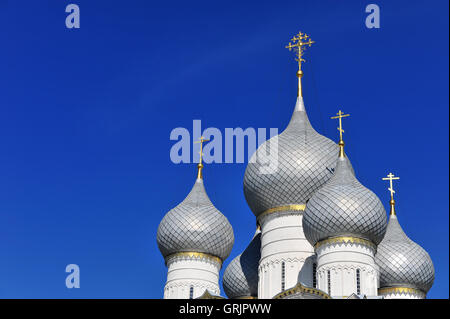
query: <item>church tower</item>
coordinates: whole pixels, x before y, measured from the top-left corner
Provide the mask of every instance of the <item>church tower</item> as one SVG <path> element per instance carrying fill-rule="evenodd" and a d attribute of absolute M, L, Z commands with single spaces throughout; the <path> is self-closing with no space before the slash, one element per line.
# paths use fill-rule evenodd
<path fill-rule="evenodd" d="M 313 248 L 306 239 L 303 232 L 302 219 L 306 204 L 312 194 L 330 179 L 335 166 L 338 147 L 334 142 L 316 132 L 310 123 L 306 111 L 303 99 L 301 78 L 303 77 L 302 66 L 304 50 L 314 43 L 306 34 L 301 32 L 292 39 L 287 48 L 295 51 L 298 64 L 298 94 L 293 114 L 287 128 L 280 134 L 272 138 L 261 145 L 252 157 L 246 169 L 244 180 L 244 194 L 248 204 L 252 211 L 256 216 L 261 229 L 261 257 L 259 268 L 258 299 L 271 298 L 288 288 L 295 286 L 299 279 L 309 286 L 313 286 L 314 252 Z M 267 162 L 276 163 L 276 168 L 272 170 L 267 170 Z"/>
<path fill-rule="evenodd" d="M 296 103 L 289 123 L 284 131 L 261 144 L 248 163 L 243 182 L 245 199 L 256 218 L 257 230 L 246 249 L 232 260 L 224 272 L 223 287 L 227 296 L 234 299 L 424 299 L 434 281 L 435 271 L 430 257 L 424 249 L 407 237 L 396 218 L 393 181 L 400 179 L 390 173 L 384 180 L 390 181 L 391 207 L 389 223 L 382 203 L 374 193 L 359 182 L 344 149 L 342 121 L 349 116 L 340 110 L 332 119 L 338 119 L 339 143 L 335 143 L 317 132 L 310 123 L 303 98 L 302 85 L 302 65 L 305 49 L 314 43 L 306 34 L 299 32 L 286 47 L 296 52 L 298 86 Z M 157 242 L 168 268 L 164 299 L 221 299 L 219 285 L 219 272 L 234 243 L 233 229 L 227 219 L 211 202 L 205 190 L 202 172 L 202 152 L 205 139 L 201 137 L 197 178 L 191 191 L 181 203 L 166 214 L 158 227 Z"/>
<path fill-rule="evenodd" d="M 433 264 L 429 255 L 424 249 L 407 237 L 399 223 L 395 209 L 394 191 L 392 181 L 400 179 L 390 172 L 384 180 L 390 180 L 390 185 L 389 190 L 391 194 L 390 207 L 390 219 L 388 224 L 386 233 L 378 248 L 375 260 L 380 269 L 380 286 L 378 293 L 386 299 L 424 299 L 428 291 L 433 284 L 435 275 Z"/>
<path fill-rule="evenodd" d="M 167 280 L 164 290 L 164 299 L 193 299 L 202 296 L 206 290 L 215 295 L 220 295 L 219 280 L 219 273 L 223 262 L 230 254 L 234 241 L 233 229 L 227 219 L 211 202 L 205 190 L 202 171 L 203 167 L 202 160 L 202 152 L 204 139 L 200 137 L 200 161 L 198 165 L 197 178 L 192 189 L 188 195 L 181 203 L 166 214 L 159 225 L 157 233 L 157 243 L 168 268 Z"/>
<path fill-rule="evenodd" d="M 387 220 L 385 211 L 381 202 L 375 194 L 360 183 L 353 174 L 344 150 L 342 118 L 349 116 L 340 111 L 335 118 L 339 118 L 339 128 L 340 134 L 338 162 L 333 177 L 320 189 L 312 196 L 307 205 L 303 221 L 305 236 L 314 248 L 317 255 L 317 278 L 318 288 L 334 298 L 347 298 L 353 294 L 371 296 L 377 296 L 379 270 L 375 262 L 376 247 L 381 241 L 385 233 Z"/>

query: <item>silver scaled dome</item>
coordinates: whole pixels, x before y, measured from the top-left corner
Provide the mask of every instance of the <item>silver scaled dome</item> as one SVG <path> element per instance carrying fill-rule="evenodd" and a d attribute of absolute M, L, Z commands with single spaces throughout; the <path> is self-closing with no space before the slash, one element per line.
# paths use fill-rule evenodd
<path fill-rule="evenodd" d="M 335 172 L 332 178 L 319 190 L 312 196 L 307 205 L 303 218 L 303 224 L 305 236 L 310 243 L 314 246 L 317 242 L 331 237 L 342 236 L 351 236 L 369 240 L 376 244 L 380 243 L 385 233 L 386 229 L 387 219 L 384 207 L 376 195 L 360 183 L 352 173 L 349 161 L 345 156 L 339 156 Z"/>
<path fill-rule="evenodd" d="M 426 293 L 431 287 L 434 281 L 435 271 L 430 256 L 424 249 L 407 237 L 399 223 L 396 215 L 391 215 L 385 236 L 381 243 L 378 246 L 375 260 L 380 269 L 380 287 L 408 287 L 421 290 Z"/>
<path fill-rule="evenodd" d="M 253 212 L 257 216 L 269 209 L 282 206 L 301 204 L 305 204 L 312 194 L 331 178 L 333 170 L 336 164 L 336 156 L 339 147 L 332 141 L 316 132 L 310 123 L 304 105 L 302 96 L 297 98 L 295 109 L 289 124 L 285 130 L 280 134 L 263 143 L 253 155 L 246 169 L 244 179 L 244 194 L 249 206 Z M 278 153 L 270 150 L 278 141 Z M 276 163 L 275 171 L 270 171 L 269 163 Z"/>
<path fill-rule="evenodd" d="M 258 291 L 258 270 L 260 257 L 261 239 L 260 241 L 261 233 L 259 229 L 258 229 L 248 247 L 239 255 L 232 260 L 225 270 L 223 278 L 223 287 L 228 298 L 257 297 Z"/>
<path fill-rule="evenodd" d="M 157 241 L 159 249 L 164 257 L 180 252 L 197 252 L 209 254 L 218 257 L 223 261 L 228 257 L 232 249 L 234 242 L 234 236 L 232 226 L 224 215 L 213 206 L 204 188 L 203 179 L 198 178 L 189 194 L 181 203 L 166 214 L 159 225 L 157 233 Z"/>

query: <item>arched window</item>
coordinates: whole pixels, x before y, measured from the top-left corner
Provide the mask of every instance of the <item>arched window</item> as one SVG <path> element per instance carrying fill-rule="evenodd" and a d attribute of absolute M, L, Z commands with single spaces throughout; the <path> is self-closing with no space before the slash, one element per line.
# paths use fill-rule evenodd
<path fill-rule="evenodd" d="M 327 290 L 329 295 L 331 295 L 331 273 L 329 269 L 327 272 Z"/>
<path fill-rule="evenodd" d="M 356 269 L 356 281 L 357 295 L 360 295 L 361 293 L 361 286 L 360 273 L 360 269 Z"/>
<path fill-rule="evenodd" d="M 193 299 L 194 291 L 194 287 L 192 286 L 190 286 L 189 297 L 189 299 Z"/>
<path fill-rule="evenodd" d="M 313 263 L 312 268 L 312 278 L 313 288 L 317 288 L 317 264 L 315 263 Z"/>
<path fill-rule="evenodd" d="M 281 264 L 281 291 L 284 291 L 285 289 L 285 264 L 284 260 Z"/>

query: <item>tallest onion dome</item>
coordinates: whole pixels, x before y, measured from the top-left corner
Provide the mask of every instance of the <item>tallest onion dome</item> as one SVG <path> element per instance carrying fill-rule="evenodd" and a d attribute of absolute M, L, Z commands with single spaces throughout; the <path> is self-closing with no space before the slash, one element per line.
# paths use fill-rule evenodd
<path fill-rule="evenodd" d="M 192 189 L 185 199 L 177 206 L 168 212 L 161 221 L 157 233 L 157 241 L 159 249 L 166 260 L 169 256 L 180 253 L 205 254 L 214 258 L 219 258 L 222 263 L 229 255 L 232 249 L 234 242 L 234 236 L 232 227 L 227 218 L 213 205 L 206 192 L 203 181 L 202 169 L 203 165 L 200 157 L 197 178 Z"/>
<path fill-rule="evenodd" d="M 334 142 L 318 133 L 312 126 L 307 115 L 302 95 L 301 79 L 303 75 L 301 68 L 302 56 L 305 48 L 313 43 L 309 37 L 300 32 L 287 47 L 296 51 L 299 64 L 298 79 L 298 96 L 292 117 L 286 129 L 280 134 L 263 143 L 253 155 L 246 169 L 244 179 L 244 195 L 251 210 L 257 217 L 266 212 L 287 210 L 291 207 L 296 207 L 296 210 L 304 210 L 305 204 L 312 194 L 331 178 L 336 162 L 336 156 L 338 152 L 338 147 Z"/>

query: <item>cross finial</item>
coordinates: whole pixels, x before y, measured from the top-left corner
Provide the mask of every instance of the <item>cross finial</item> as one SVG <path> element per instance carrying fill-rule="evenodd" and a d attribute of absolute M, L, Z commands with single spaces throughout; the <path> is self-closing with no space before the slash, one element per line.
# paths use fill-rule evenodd
<path fill-rule="evenodd" d="M 391 199 L 393 199 L 393 194 L 394 196 L 395 190 L 393 188 L 393 180 L 399 180 L 400 178 L 395 176 L 394 174 L 390 173 L 384 178 L 381 179 L 384 180 L 389 180 L 390 184 L 390 187 L 387 189 L 389 190 L 391 195 Z"/>
<path fill-rule="evenodd" d="M 201 136 L 198 141 L 194 142 L 195 143 L 200 143 L 199 159 L 198 170 L 198 174 L 197 178 L 202 179 L 202 170 L 203 166 L 202 162 L 203 156 L 203 143 L 210 140 L 203 138 L 205 137 Z"/>
<path fill-rule="evenodd" d="M 286 47 L 291 51 L 293 50 L 296 54 L 296 60 L 298 63 L 298 69 L 297 73 L 298 81 L 298 96 L 302 96 L 301 78 L 303 75 L 301 68 L 302 62 L 306 61 L 303 59 L 304 51 L 314 43 L 308 35 L 300 31 L 297 35 L 294 36 Z"/>
<path fill-rule="evenodd" d="M 294 36 L 286 47 L 290 50 L 289 51 L 293 50 L 296 54 L 296 61 L 298 62 L 299 66 L 299 70 L 301 70 L 301 62 L 306 62 L 303 58 L 304 50 L 305 52 L 306 46 L 312 47 L 310 46 L 314 43 L 316 43 L 306 34 L 301 32 L 301 31 L 296 35 Z"/>
<path fill-rule="evenodd" d="M 393 187 L 393 180 L 399 180 L 400 178 L 401 177 L 396 177 L 394 174 L 390 173 L 384 178 L 381 179 L 384 180 L 389 180 L 390 186 L 388 189 L 390 192 L 391 198 L 390 202 L 391 208 L 391 215 L 395 215 L 395 206 L 394 195 L 395 191 Z"/>
<path fill-rule="evenodd" d="M 340 109 L 336 116 L 331 117 L 331 119 L 339 119 L 339 127 L 337 128 L 340 134 L 339 144 L 340 148 L 340 157 L 343 157 L 344 155 L 344 151 L 343 147 L 344 147 L 343 135 L 344 131 L 342 127 L 342 118 L 350 116 L 350 114 L 344 114 Z"/>

